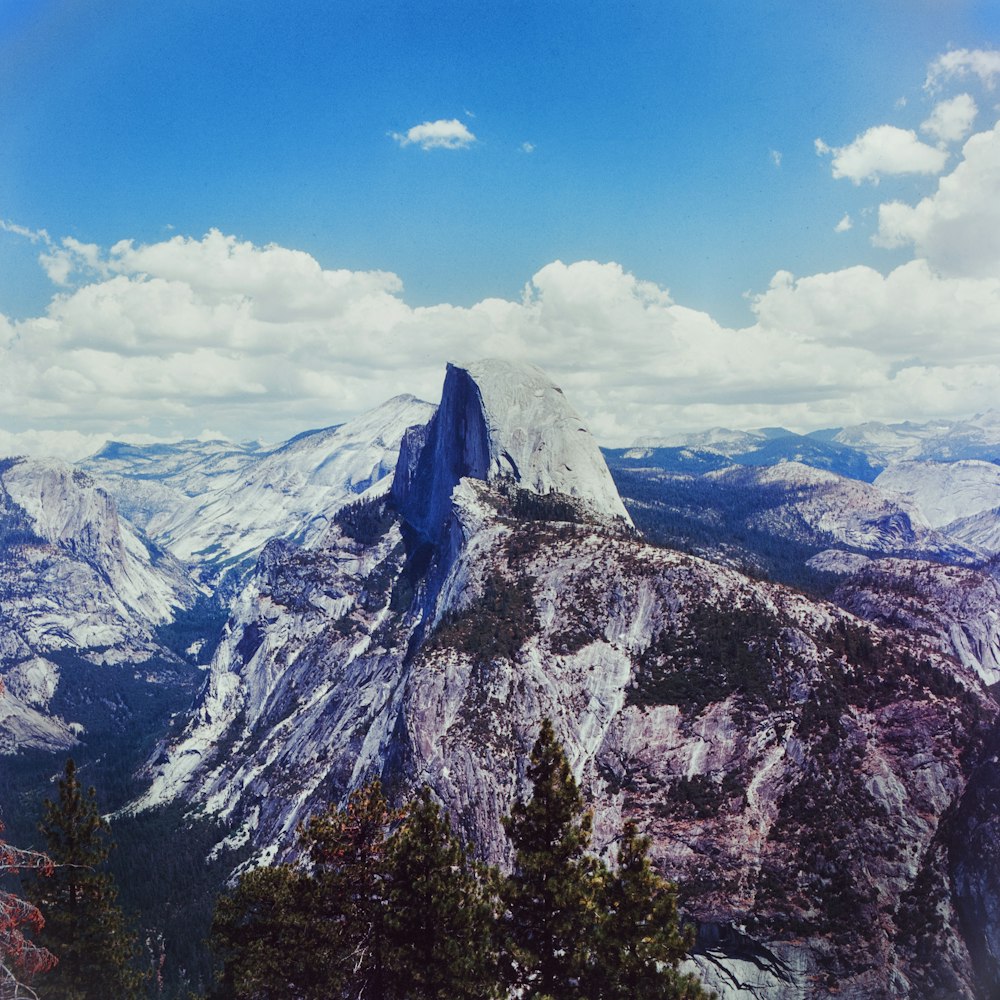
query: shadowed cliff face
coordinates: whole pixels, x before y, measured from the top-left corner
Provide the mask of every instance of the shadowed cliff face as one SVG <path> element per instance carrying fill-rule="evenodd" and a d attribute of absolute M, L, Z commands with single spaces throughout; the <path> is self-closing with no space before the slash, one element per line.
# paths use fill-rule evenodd
<path fill-rule="evenodd" d="M 581 460 L 537 451 L 524 424 L 562 426 L 563 409 L 531 417 L 537 396 L 528 377 L 450 368 L 441 407 L 426 431 L 404 441 L 393 496 L 342 512 L 313 546 L 270 543 L 234 609 L 201 700 L 182 735 L 163 752 L 146 805 L 180 796 L 227 820 L 268 859 L 288 849 L 297 822 L 376 775 L 398 796 L 426 781 L 483 855 L 501 864 L 510 859 L 500 820 L 524 785 L 524 766 L 542 717 L 551 718 L 595 810 L 595 847 L 611 850 L 623 819 L 634 818 L 653 839 L 653 856 L 664 873 L 682 880 L 684 909 L 704 930 L 698 965 L 726 997 L 975 997 L 994 957 L 966 935 L 954 904 L 956 870 L 983 887 L 998 876 L 991 857 L 963 870 L 953 827 L 998 711 L 987 688 L 938 636 L 869 625 L 840 609 L 693 557 L 654 547 L 620 530 L 596 474 L 583 476 L 573 491 L 555 488 L 560 469 Z M 415 562 L 407 534 L 420 535 L 437 576 L 432 587 Z M 520 415 L 502 422 L 490 400 L 504 397 Z M 975 892 L 962 912 L 975 913 Z"/>
<path fill-rule="evenodd" d="M 961 925 L 977 974 L 980 995 L 992 998 L 1000 995 L 1000 807 L 1000 732 L 994 730 L 982 762 L 973 775 L 952 831 L 949 845 L 954 894 Z"/>
<path fill-rule="evenodd" d="M 392 495 L 403 519 L 426 541 L 435 544 L 440 543 L 451 513 L 451 493 L 463 476 L 486 481 L 491 470 L 491 451 L 482 398 L 478 387 L 466 370 L 448 365 L 440 406 L 423 434 L 417 428 L 406 437 L 406 455 L 401 454 L 393 484 Z"/>
<path fill-rule="evenodd" d="M 414 463 L 418 439 L 409 440 L 397 468 L 392 495 L 403 520 L 425 540 L 437 545 L 446 534 L 452 513 L 452 492 L 462 478 L 490 482 L 504 480 L 537 495 L 562 494 L 577 502 L 581 511 L 593 518 L 632 526 L 598 446 L 556 386 L 535 366 L 493 360 L 463 368 L 448 364 L 440 407 L 427 427 L 426 441 Z"/>

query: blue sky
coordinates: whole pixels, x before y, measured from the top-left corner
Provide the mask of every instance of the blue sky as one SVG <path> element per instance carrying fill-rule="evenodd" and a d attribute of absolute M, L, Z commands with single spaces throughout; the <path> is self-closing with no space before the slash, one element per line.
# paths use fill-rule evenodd
<path fill-rule="evenodd" d="M 198 242 L 213 229 L 242 245 L 300 250 L 326 271 L 392 272 L 400 281 L 383 289 L 409 309 L 475 306 L 492 297 L 518 304 L 525 285 L 552 263 L 599 262 L 669 294 L 670 301 L 736 331 L 760 322 L 751 297 L 764 295 L 776 274 L 831 275 L 862 264 L 886 276 L 915 259 L 930 259 L 934 276 L 950 274 L 915 238 L 890 238 L 880 227 L 880 204 L 916 205 L 962 162 L 961 142 L 994 123 L 999 95 L 988 62 L 960 61 L 927 88 L 928 71 L 945 52 L 993 53 L 1000 44 L 1000 10 L 994 1 L 912 0 L 894 2 L 380 3 L 173 0 L 165 4 L 96 0 L 7 0 L 0 8 L 0 307 L 21 346 L 42 317 L 62 325 L 45 361 L 33 360 L 39 388 L 61 404 L 32 418 L 23 407 L 0 418 L 8 433 L 62 429 L 87 396 L 82 385 L 71 391 L 77 351 L 103 350 L 110 368 L 121 358 L 177 359 L 177 346 L 138 331 L 130 346 L 85 338 L 101 320 L 51 320 L 54 298 L 105 285 L 114 274 L 135 285 L 157 274 L 106 266 L 110 249 L 124 239 L 140 249 L 181 237 Z M 602 418 L 595 395 L 579 405 L 608 438 L 651 432 L 666 420 L 692 426 L 728 416 L 829 423 L 836 406 L 809 410 L 810 389 L 766 384 L 735 390 L 743 408 L 725 411 L 725 393 L 697 408 L 697 382 L 683 385 L 684 412 L 664 411 L 654 420 Z M 949 140 L 947 164 L 836 173 L 837 154 L 876 125 L 914 132 L 921 147 L 943 146 L 946 140 L 922 128 L 938 103 L 962 94 L 976 106 L 975 124 Z M 194 433 L 204 426 L 234 433 L 248 418 L 233 396 L 228 410 L 202 393 L 154 415 L 123 405 L 85 414 L 87 433 Z M 291 406 L 296 390 L 257 379 L 255 435 L 278 434 L 344 416 L 369 395 L 347 388 L 328 408 Z M 606 365 L 597 327 L 577 343 L 574 360 L 553 374 L 586 386 Z M 491 320 L 491 335 L 457 331 L 448 343 L 429 335 L 423 357 L 430 371 L 469 337 L 498 354 L 508 334 Z M 105 263 L 65 273 L 37 260 L 68 237 Z M 391 338 L 351 366 L 392 369 L 386 390 L 404 386 L 403 366 L 386 357 Z M 421 123 L 440 123 L 453 149 L 404 140 Z M 924 368 L 934 359 L 901 346 L 884 371 L 916 358 Z M 932 393 L 924 407 L 941 414 L 955 405 Z M 899 405 L 873 401 L 872 415 L 893 417 Z M 110 384 L 85 372 L 92 392 L 110 393 Z M 133 372 L 128 398 L 141 399 L 141 379 Z M 527 333 L 514 350 L 534 361 Z M 429 396 L 429 375 L 420 374 L 413 389 Z M 219 348 L 217 326 L 198 349 Z M 636 384 L 649 377 L 635 357 Z M 159 391 L 146 365 L 147 394 Z M 642 337 L 624 343 L 641 355 Z"/>

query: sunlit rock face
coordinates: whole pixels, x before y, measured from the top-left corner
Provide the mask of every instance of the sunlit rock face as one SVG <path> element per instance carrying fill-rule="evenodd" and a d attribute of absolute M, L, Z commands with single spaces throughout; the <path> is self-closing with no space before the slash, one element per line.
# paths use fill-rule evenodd
<path fill-rule="evenodd" d="M 491 362 L 448 370 L 441 406 L 429 423 L 403 436 L 392 493 L 334 515 L 325 531 L 306 544 L 271 541 L 235 605 L 201 699 L 177 737 L 160 749 L 143 807 L 180 797 L 231 824 L 230 844 L 250 839 L 265 860 L 289 850 L 297 822 L 375 776 L 398 798 L 427 782 L 483 856 L 504 865 L 511 859 L 500 821 L 525 783 L 525 762 L 543 717 L 551 717 L 594 810 L 595 848 L 611 853 L 623 819 L 634 818 L 650 836 L 657 867 L 682 883 L 683 912 L 701 928 L 696 964 L 724 997 L 976 997 L 996 966 L 989 944 L 968 929 L 1000 874 L 993 855 L 969 857 L 956 823 L 987 837 L 996 806 L 969 807 L 969 789 L 982 788 L 998 709 L 975 663 L 962 659 L 938 630 L 905 631 L 883 615 L 875 625 L 834 606 L 701 559 L 648 545 L 630 531 L 599 454 L 558 392 L 534 369 Z"/>
<path fill-rule="evenodd" d="M 197 590 L 178 562 L 152 544 L 119 515 L 111 498 L 86 474 L 54 460 L 0 459 L 0 682 L 0 753 L 29 749 L 64 749 L 77 741 L 70 723 L 48 710 L 64 671 L 58 662 L 61 654 L 73 654 L 92 664 L 135 667 L 164 652 L 155 631 L 196 600 Z"/>
<path fill-rule="evenodd" d="M 415 464 L 408 460 L 397 473 L 392 492 L 402 518 L 429 541 L 437 542 L 451 513 L 452 491 L 462 478 L 491 482 L 505 480 L 538 495 L 561 494 L 577 501 L 583 510 L 595 518 L 632 525 L 596 443 L 562 393 L 539 369 L 530 365 L 490 359 L 464 368 L 448 365 L 440 407 L 426 430 L 426 441 Z"/>

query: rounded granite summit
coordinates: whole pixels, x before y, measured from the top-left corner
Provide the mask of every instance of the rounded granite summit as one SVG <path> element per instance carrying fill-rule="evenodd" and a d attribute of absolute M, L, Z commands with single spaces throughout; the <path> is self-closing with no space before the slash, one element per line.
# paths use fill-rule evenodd
<path fill-rule="evenodd" d="M 539 494 L 559 493 L 578 501 L 594 519 L 632 524 L 597 444 L 560 389 L 538 367 L 527 363 L 488 358 L 465 366 L 448 364 L 440 405 L 428 429 L 419 460 L 408 470 L 397 469 L 393 490 L 406 519 L 427 538 L 436 538 L 450 509 L 452 490 L 463 477 L 485 481 L 510 480 L 520 488 Z"/>

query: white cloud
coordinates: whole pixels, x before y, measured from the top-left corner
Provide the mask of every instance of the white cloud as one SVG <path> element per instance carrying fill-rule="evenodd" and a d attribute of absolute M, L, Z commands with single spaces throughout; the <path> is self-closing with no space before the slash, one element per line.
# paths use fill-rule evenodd
<path fill-rule="evenodd" d="M 942 54 L 930 64 L 924 86 L 926 90 L 932 93 L 938 91 L 944 83 L 955 78 L 964 79 L 975 75 L 988 88 L 992 89 L 1000 72 L 1000 50 L 981 50 L 958 49 Z"/>
<path fill-rule="evenodd" d="M 753 298 L 753 307 L 761 326 L 772 331 L 796 331 L 799 335 L 832 351 L 841 346 L 862 349 L 872 357 L 912 364 L 914 358 L 944 366 L 975 360 L 998 365 L 994 335 L 1000 316 L 1000 275 L 986 279 L 945 277 L 935 272 L 925 260 L 917 259 L 895 269 L 885 276 L 872 268 L 861 266 L 795 279 L 786 272 L 776 275 L 767 291 Z"/>
<path fill-rule="evenodd" d="M 834 228 L 835 233 L 842 233 L 851 230 L 853 226 L 852 220 L 849 214 L 845 214 L 839 221 Z"/>
<path fill-rule="evenodd" d="M 43 242 L 47 245 L 51 244 L 51 240 L 46 230 L 42 229 L 36 231 L 9 221 L 4 220 L 0 220 L 0 231 L 4 231 L 27 238 L 30 242 L 35 243 Z"/>
<path fill-rule="evenodd" d="M 931 135 L 942 143 L 950 143 L 962 140 L 969 134 L 978 111 L 976 103 L 970 94 L 964 93 L 951 99 L 939 102 L 933 109 L 931 114 L 921 125 L 921 131 Z"/>
<path fill-rule="evenodd" d="M 936 174 L 943 170 L 947 162 L 947 153 L 921 142 L 913 130 L 904 130 L 888 124 L 870 128 L 845 147 L 831 147 L 821 139 L 815 139 L 815 147 L 818 155 L 832 154 L 832 174 L 835 179 L 847 178 L 857 185 L 866 180 L 877 183 L 881 175 Z"/>
<path fill-rule="evenodd" d="M 773 149 L 769 151 L 770 157 L 773 164 L 776 168 L 780 168 L 782 161 L 782 152 Z"/>
<path fill-rule="evenodd" d="M 124 239 L 107 250 L 65 241 L 50 244 L 73 258 L 79 285 L 59 290 L 43 314 L 20 322 L 0 317 L 0 451 L 48 451 L 72 457 L 95 449 L 106 436 L 191 437 L 207 426 L 236 440 L 253 436 L 278 441 L 304 429 L 338 422 L 400 391 L 436 399 L 447 360 L 502 355 L 532 361 L 551 373 L 603 443 L 620 444 L 674 427 L 781 424 L 804 429 L 871 419 L 964 415 L 996 405 L 1000 386 L 996 333 L 1000 326 L 1000 127 L 969 137 L 957 166 L 938 181 L 936 193 L 913 206 L 895 203 L 880 207 L 879 241 L 913 249 L 916 257 L 885 274 L 863 266 L 799 277 L 781 271 L 752 301 L 747 327 L 734 330 L 676 301 L 665 288 L 605 261 L 552 262 L 536 271 L 519 300 L 486 299 L 470 307 L 408 305 L 395 274 L 327 269 L 307 253 L 273 245 L 259 246 L 213 230 L 200 239 L 177 236 L 147 245 Z"/>
<path fill-rule="evenodd" d="M 879 226 L 875 241 L 877 245 L 891 248 L 912 245 L 918 255 L 926 257 L 933 267 L 945 274 L 979 277 L 990 277 L 1000 274 L 1000 121 L 993 129 L 973 135 L 963 146 L 963 159 L 952 172 L 939 180 L 936 192 L 912 206 L 896 201 L 880 205 Z"/>
<path fill-rule="evenodd" d="M 521 144 L 520 149 L 523 153 L 530 154 L 534 152 L 536 148 L 535 144 L 531 142 L 526 141 Z"/>
<path fill-rule="evenodd" d="M 404 133 L 392 132 L 391 137 L 403 147 L 412 144 L 419 145 L 424 151 L 436 148 L 449 149 L 458 149 L 467 147 L 476 141 L 476 137 L 465 124 L 457 119 L 449 119 L 423 123 L 412 127 Z"/>

